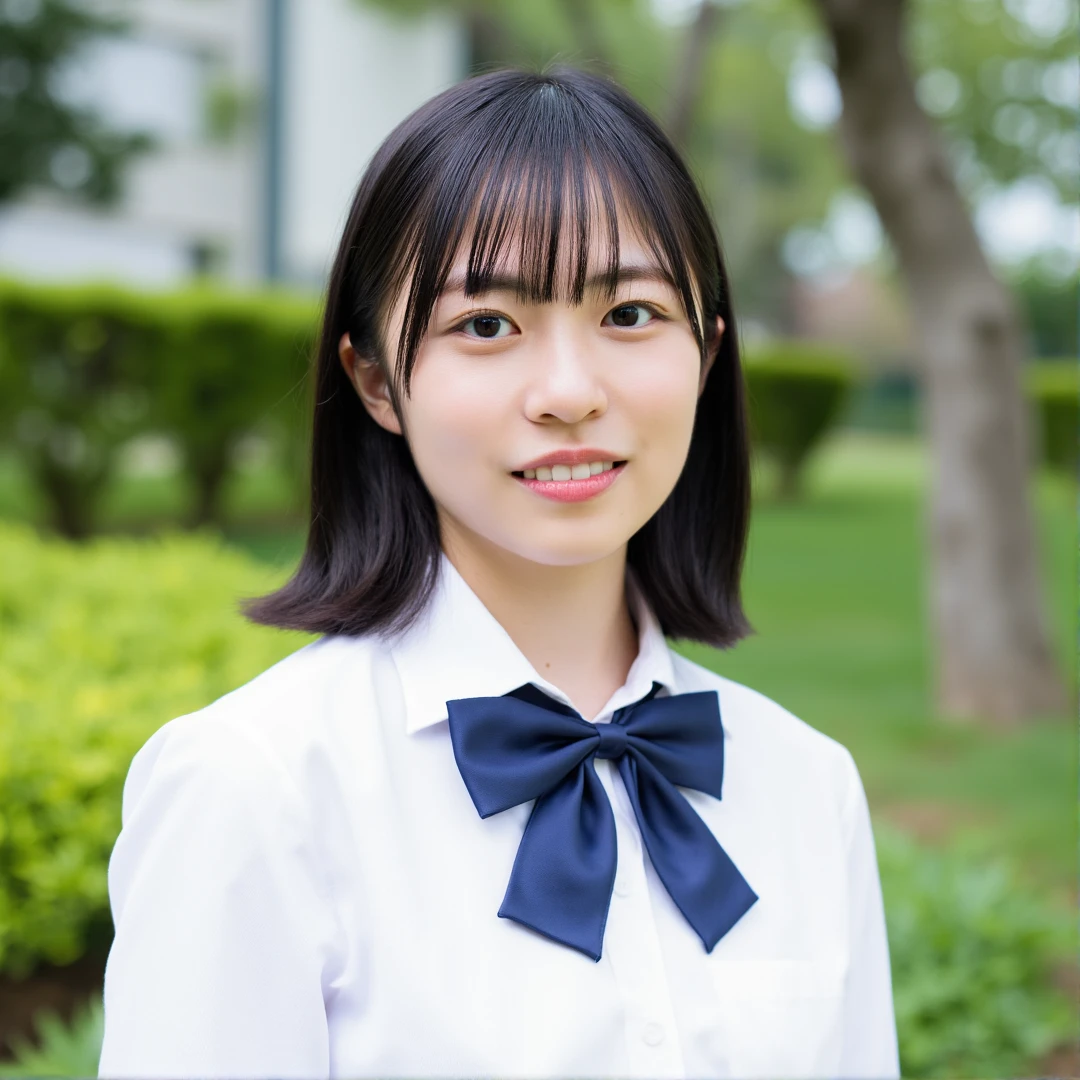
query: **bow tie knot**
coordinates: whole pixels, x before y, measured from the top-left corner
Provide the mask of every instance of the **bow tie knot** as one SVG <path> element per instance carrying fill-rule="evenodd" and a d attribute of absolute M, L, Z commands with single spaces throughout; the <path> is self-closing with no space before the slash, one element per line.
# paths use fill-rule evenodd
<path fill-rule="evenodd" d="M 720 798 L 724 759 L 724 740 L 717 691 L 681 693 L 658 698 L 658 682 L 643 699 L 616 711 L 610 723 L 593 724 L 529 683 L 503 696 L 457 699 L 446 702 L 455 759 L 467 789 L 482 818 L 535 798 L 520 844 L 499 914 L 599 960 L 617 864 L 615 817 L 592 759 L 613 760 L 629 796 L 648 856 L 670 896 L 709 952 L 759 898 L 678 788 L 687 787 Z"/>
<path fill-rule="evenodd" d="M 627 752 L 628 743 L 627 732 L 621 725 L 613 723 L 595 725 L 599 735 L 599 743 L 594 755 L 598 758 L 614 760 L 619 758 Z"/>

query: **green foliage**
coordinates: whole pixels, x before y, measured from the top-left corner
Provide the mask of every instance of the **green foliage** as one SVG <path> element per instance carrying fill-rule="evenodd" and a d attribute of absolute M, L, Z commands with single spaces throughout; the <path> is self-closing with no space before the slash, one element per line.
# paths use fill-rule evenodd
<path fill-rule="evenodd" d="M 151 306 L 131 291 L 102 284 L 62 288 L 0 281 L 0 414 L 31 477 L 51 503 L 54 526 L 70 537 L 85 536 L 93 527 L 94 505 L 111 473 L 118 446 L 146 426 L 149 408 L 149 366 Z"/>
<path fill-rule="evenodd" d="M 1003 859 L 988 863 L 959 850 L 939 851 L 923 849 L 898 832 L 878 826 L 875 831 L 888 926 L 902 1072 L 905 1077 L 1022 1076 L 1038 1057 L 1075 1036 L 1075 1006 L 1052 983 L 1053 968 L 1076 957 L 1077 933 L 1073 917 L 1050 909 L 1017 884 L 1012 866 Z"/>
<path fill-rule="evenodd" d="M 317 310 L 312 302 L 287 293 L 228 294 L 215 287 L 189 289 L 157 301 L 155 327 L 160 335 L 156 355 L 144 359 L 153 376 L 150 385 L 151 427 L 174 437 L 182 451 L 185 469 L 197 492 L 193 520 L 197 524 L 219 520 L 220 489 L 228 471 L 238 437 L 275 422 L 289 462 L 303 463 L 298 440 L 306 419 L 300 408 L 308 406 L 306 374 L 317 328 Z M 275 415 L 274 407 L 291 402 L 289 412 Z"/>
<path fill-rule="evenodd" d="M 905 435 L 920 433 L 921 423 L 919 383 L 913 372 L 900 370 L 883 370 L 863 378 L 854 389 L 851 400 L 844 413 L 843 422 L 845 428 Z"/>
<path fill-rule="evenodd" d="M 0 281 L 0 416 L 12 432 L 13 445 L 52 508 L 53 525 L 64 535 L 77 539 L 93 532 L 97 503 L 114 469 L 118 450 L 130 437 L 150 430 L 175 437 L 194 491 L 194 523 L 217 520 L 221 487 L 229 472 L 232 452 L 239 437 L 257 429 L 274 428 L 290 462 L 303 462 L 300 440 L 305 430 L 306 372 L 317 323 L 317 305 L 305 298 L 277 291 L 246 294 L 198 286 L 167 293 L 144 293 L 103 285 L 57 286 Z"/>
<path fill-rule="evenodd" d="M 250 87 L 239 84 L 234 80 L 220 75 L 206 85 L 203 98 L 203 125 L 207 139 L 218 144 L 228 144 L 249 130 L 259 118 L 259 94 Z"/>
<path fill-rule="evenodd" d="M 1078 10 L 1075 4 L 1002 3 L 997 0 L 913 0 L 910 14 L 909 49 L 922 105 L 937 120 L 951 146 L 961 188 L 974 197 L 987 182 L 1000 187 L 1025 178 L 1041 177 L 1055 186 L 1062 200 L 1074 200 L 1077 184 L 1075 62 Z"/>
<path fill-rule="evenodd" d="M 1029 364 L 1026 372 L 1028 392 L 1036 407 L 1043 460 L 1051 467 L 1076 478 L 1080 466 L 1080 372 L 1075 359 L 1064 359 L 1057 361 L 1045 361 Z"/>
<path fill-rule="evenodd" d="M 49 187 L 106 203 L 119 194 L 122 169 L 133 156 L 152 148 L 153 142 L 146 133 L 123 133 L 109 129 L 95 111 L 69 103 L 58 86 L 64 67 L 86 44 L 103 35 L 120 33 L 125 27 L 121 20 L 105 17 L 90 6 L 70 0 L 12 0 L 0 6 L 0 172 L 0 203 L 10 201 L 31 185 Z"/>
<path fill-rule="evenodd" d="M 234 610 L 237 596 L 260 594 L 279 584 L 280 575 L 227 548 L 208 534 L 166 535 L 154 540 L 110 539 L 79 545 L 40 539 L 25 525 L 0 524 L 0 971 L 19 978 L 41 960 L 63 966 L 111 939 L 106 873 L 108 856 L 119 830 L 122 786 L 131 757 L 150 734 L 169 719 L 204 706 L 260 672 L 310 639 L 249 624 Z"/>
<path fill-rule="evenodd" d="M 1080 343 L 1080 277 L 1074 274 L 1063 278 L 1040 265 L 1041 260 L 1032 259 L 1011 274 L 1009 284 L 1026 317 L 1030 343 L 1029 354 L 1039 357 L 1076 356 Z"/>
<path fill-rule="evenodd" d="M 743 360 L 748 396 L 751 432 L 755 445 L 774 458 L 779 466 L 781 495 L 790 497 L 798 493 L 800 474 L 812 450 L 819 445 L 839 414 L 855 381 L 854 363 L 837 349 L 796 342 L 780 342 L 750 350 Z"/>
<path fill-rule="evenodd" d="M 43 1010 L 35 1015 L 35 1042 L 16 1037 L 9 1040 L 14 1060 L 8 1064 L 0 1064 L 0 1078 L 38 1076 L 86 1078 L 97 1075 L 104 1031 L 104 1010 L 101 998 L 94 996 L 75 1009 L 70 1024 L 65 1024 L 53 1010 Z"/>

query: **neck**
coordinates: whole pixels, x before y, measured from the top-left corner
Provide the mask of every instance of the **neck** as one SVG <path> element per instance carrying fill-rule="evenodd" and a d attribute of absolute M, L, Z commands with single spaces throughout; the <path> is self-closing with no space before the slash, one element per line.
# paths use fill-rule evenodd
<path fill-rule="evenodd" d="M 543 565 L 513 554 L 475 535 L 465 536 L 460 530 L 443 527 L 443 548 L 454 567 L 540 675 L 563 691 L 584 719 L 593 719 L 611 696 L 625 681 L 638 651 L 638 636 L 625 595 L 626 545 L 599 560 L 577 565 Z"/>

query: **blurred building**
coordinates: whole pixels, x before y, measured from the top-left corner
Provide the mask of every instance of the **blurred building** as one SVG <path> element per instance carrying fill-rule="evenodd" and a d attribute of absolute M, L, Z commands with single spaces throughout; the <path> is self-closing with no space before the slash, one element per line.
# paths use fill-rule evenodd
<path fill-rule="evenodd" d="M 904 299 L 896 279 L 862 266 L 840 274 L 795 278 L 788 296 L 792 321 L 790 334 L 801 339 L 829 342 L 845 348 L 871 373 L 881 371 L 915 371 L 917 352 Z"/>
<path fill-rule="evenodd" d="M 133 20 L 130 35 L 102 40 L 79 56 L 63 74 L 64 94 L 95 107 L 112 127 L 150 132 L 159 148 L 129 167 L 122 201 L 107 210 L 89 208 L 51 192 L 34 192 L 0 211 L 0 272 L 53 279 L 110 278 L 135 284 L 168 285 L 206 271 L 240 282 L 270 278 L 317 285 L 325 273 L 354 187 L 367 161 L 388 131 L 419 104 L 467 73 L 467 43 L 464 27 L 449 15 L 397 18 L 385 9 L 350 0 L 106 0 Z"/>

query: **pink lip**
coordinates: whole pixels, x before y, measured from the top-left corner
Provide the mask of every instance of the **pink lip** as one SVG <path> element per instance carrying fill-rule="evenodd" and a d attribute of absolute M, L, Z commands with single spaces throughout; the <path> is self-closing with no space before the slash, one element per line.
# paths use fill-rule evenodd
<path fill-rule="evenodd" d="M 624 460 L 618 455 L 606 449 L 587 448 L 570 448 L 549 453 L 534 459 L 518 467 L 516 471 L 520 471 L 558 464 L 566 464 L 570 465 L 588 463 L 596 461 L 613 461 Z"/>
<path fill-rule="evenodd" d="M 578 480 L 558 481 L 542 481 L 515 476 L 516 480 L 537 494 L 555 501 L 568 502 L 581 501 L 593 497 L 611 486 L 624 469 L 626 463 L 624 462 L 610 470 Z M 566 463 L 566 458 L 556 459 L 556 463 Z"/>

